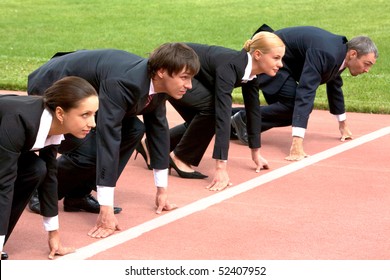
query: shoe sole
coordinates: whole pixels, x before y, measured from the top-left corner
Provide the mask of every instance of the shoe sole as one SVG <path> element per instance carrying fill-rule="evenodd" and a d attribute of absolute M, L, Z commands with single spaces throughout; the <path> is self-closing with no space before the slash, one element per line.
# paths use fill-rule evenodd
<path fill-rule="evenodd" d="M 95 212 L 87 211 L 88 210 L 72 207 L 64 206 L 64 211 L 67 212 L 84 212 L 96 214 L 99 214 L 99 212 Z M 120 210 L 114 209 L 114 214 L 119 214 L 122 210 L 121 208 Z"/>

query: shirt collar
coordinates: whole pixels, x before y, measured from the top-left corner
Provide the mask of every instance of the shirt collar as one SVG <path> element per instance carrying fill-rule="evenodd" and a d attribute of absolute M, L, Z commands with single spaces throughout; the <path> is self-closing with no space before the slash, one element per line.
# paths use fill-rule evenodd
<path fill-rule="evenodd" d="M 48 134 L 52 123 L 53 117 L 51 113 L 46 109 L 45 108 L 41 116 L 40 123 L 36 140 L 31 150 L 38 150 L 50 145 L 59 145 L 64 138 L 63 134 L 49 136 Z"/>
<path fill-rule="evenodd" d="M 345 58 L 342 64 L 339 69 L 339 71 L 346 69 L 345 68 Z"/>
<path fill-rule="evenodd" d="M 243 78 L 242 77 L 242 82 L 244 82 L 244 83 L 252 80 L 257 77 L 256 76 L 256 75 L 249 76 L 252 70 L 252 58 L 248 51 L 247 53 L 248 59 L 248 63 L 245 69 L 245 72 Z"/>
<path fill-rule="evenodd" d="M 150 83 L 149 94 L 147 95 L 153 95 L 157 93 L 156 91 L 155 93 L 154 84 L 153 86 L 153 82 L 152 79 Z"/>

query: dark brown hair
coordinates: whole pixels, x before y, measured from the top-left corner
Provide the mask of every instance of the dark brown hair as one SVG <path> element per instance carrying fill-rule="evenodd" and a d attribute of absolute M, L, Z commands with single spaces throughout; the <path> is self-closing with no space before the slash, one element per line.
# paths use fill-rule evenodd
<path fill-rule="evenodd" d="M 171 76 L 178 73 L 184 69 L 187 72 L 192 75 L 197 74 L 200 68 L 200 64 L 199 59 L 197 55 L 193 49 L 183 43 L 165 43 L 156 49 L 150 54 L 148 62 L 148 73 L 150 78 L 154 77 L 159 69 L 163 69 L 167 70 L 168 74 Z"/>
<path fill-rule="evenodd" d="M 80 101 L 88 97 L 93 96 L 97 96 L 97 92 L 90 83 L 83 79 L 79 77 L 72 76 L 68 76 L 57 81 L 45 91 L 44 96 L 44 102 L 46 107 L 52 112 L 54 112 L 57 106 L 61 107 L 65 111 L 78 107 Z"/>

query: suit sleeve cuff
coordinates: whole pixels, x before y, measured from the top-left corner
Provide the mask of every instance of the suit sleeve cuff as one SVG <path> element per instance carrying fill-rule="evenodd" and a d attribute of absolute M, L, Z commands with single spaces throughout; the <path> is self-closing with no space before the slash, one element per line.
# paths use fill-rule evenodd
<path fill-rule="evenodd" d="M 338 115 L 334 115 L 339 122 L 347 120 L 346 119 L 346 113 L 345 113 Z"/>
<path fill-rule="evenodd" d="M 115 187 L 101 186 L 97 186 L 97 199 L 100 205 L 109 206 L 113 206 L 114 204 L 114 193 Z"/>
<path fill-rule="evenodd" d="M 168 169 L 153 169 L 155 185 L 156 187 L 160 187 L 167 188 L 168 186 Z"/>
<path fill-rule="evenodd" d="M 43 224 L 46 231 L 51 231 L 58 230 L 59 228 L 59 223 L 58 214 L 57 216 L 51 217 L 43 217 Z"/>
<path fill-rule="evenodd" d="M 297 127 L 292 127 L 292 134 L 293 138 L 295 136 L 302 138 L 304 138 L 306 129 L 305 128 Z"/>

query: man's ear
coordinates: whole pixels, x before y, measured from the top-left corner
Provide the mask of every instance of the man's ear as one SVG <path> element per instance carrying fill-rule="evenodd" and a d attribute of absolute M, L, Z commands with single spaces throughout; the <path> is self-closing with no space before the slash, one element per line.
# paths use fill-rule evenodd
<path fill-rule="evenodd" d="M 357 51 L 352 49 L 348 51 L 348 55 L 350 59 L 356 58 L 358 55 Z"/>
<path fill-rule="evenodd" d="M 162 68 L 161 68 L 157 71 L 157 75 L 159 78 L 163 78 L 164 75 L 166 70 Z"/>

